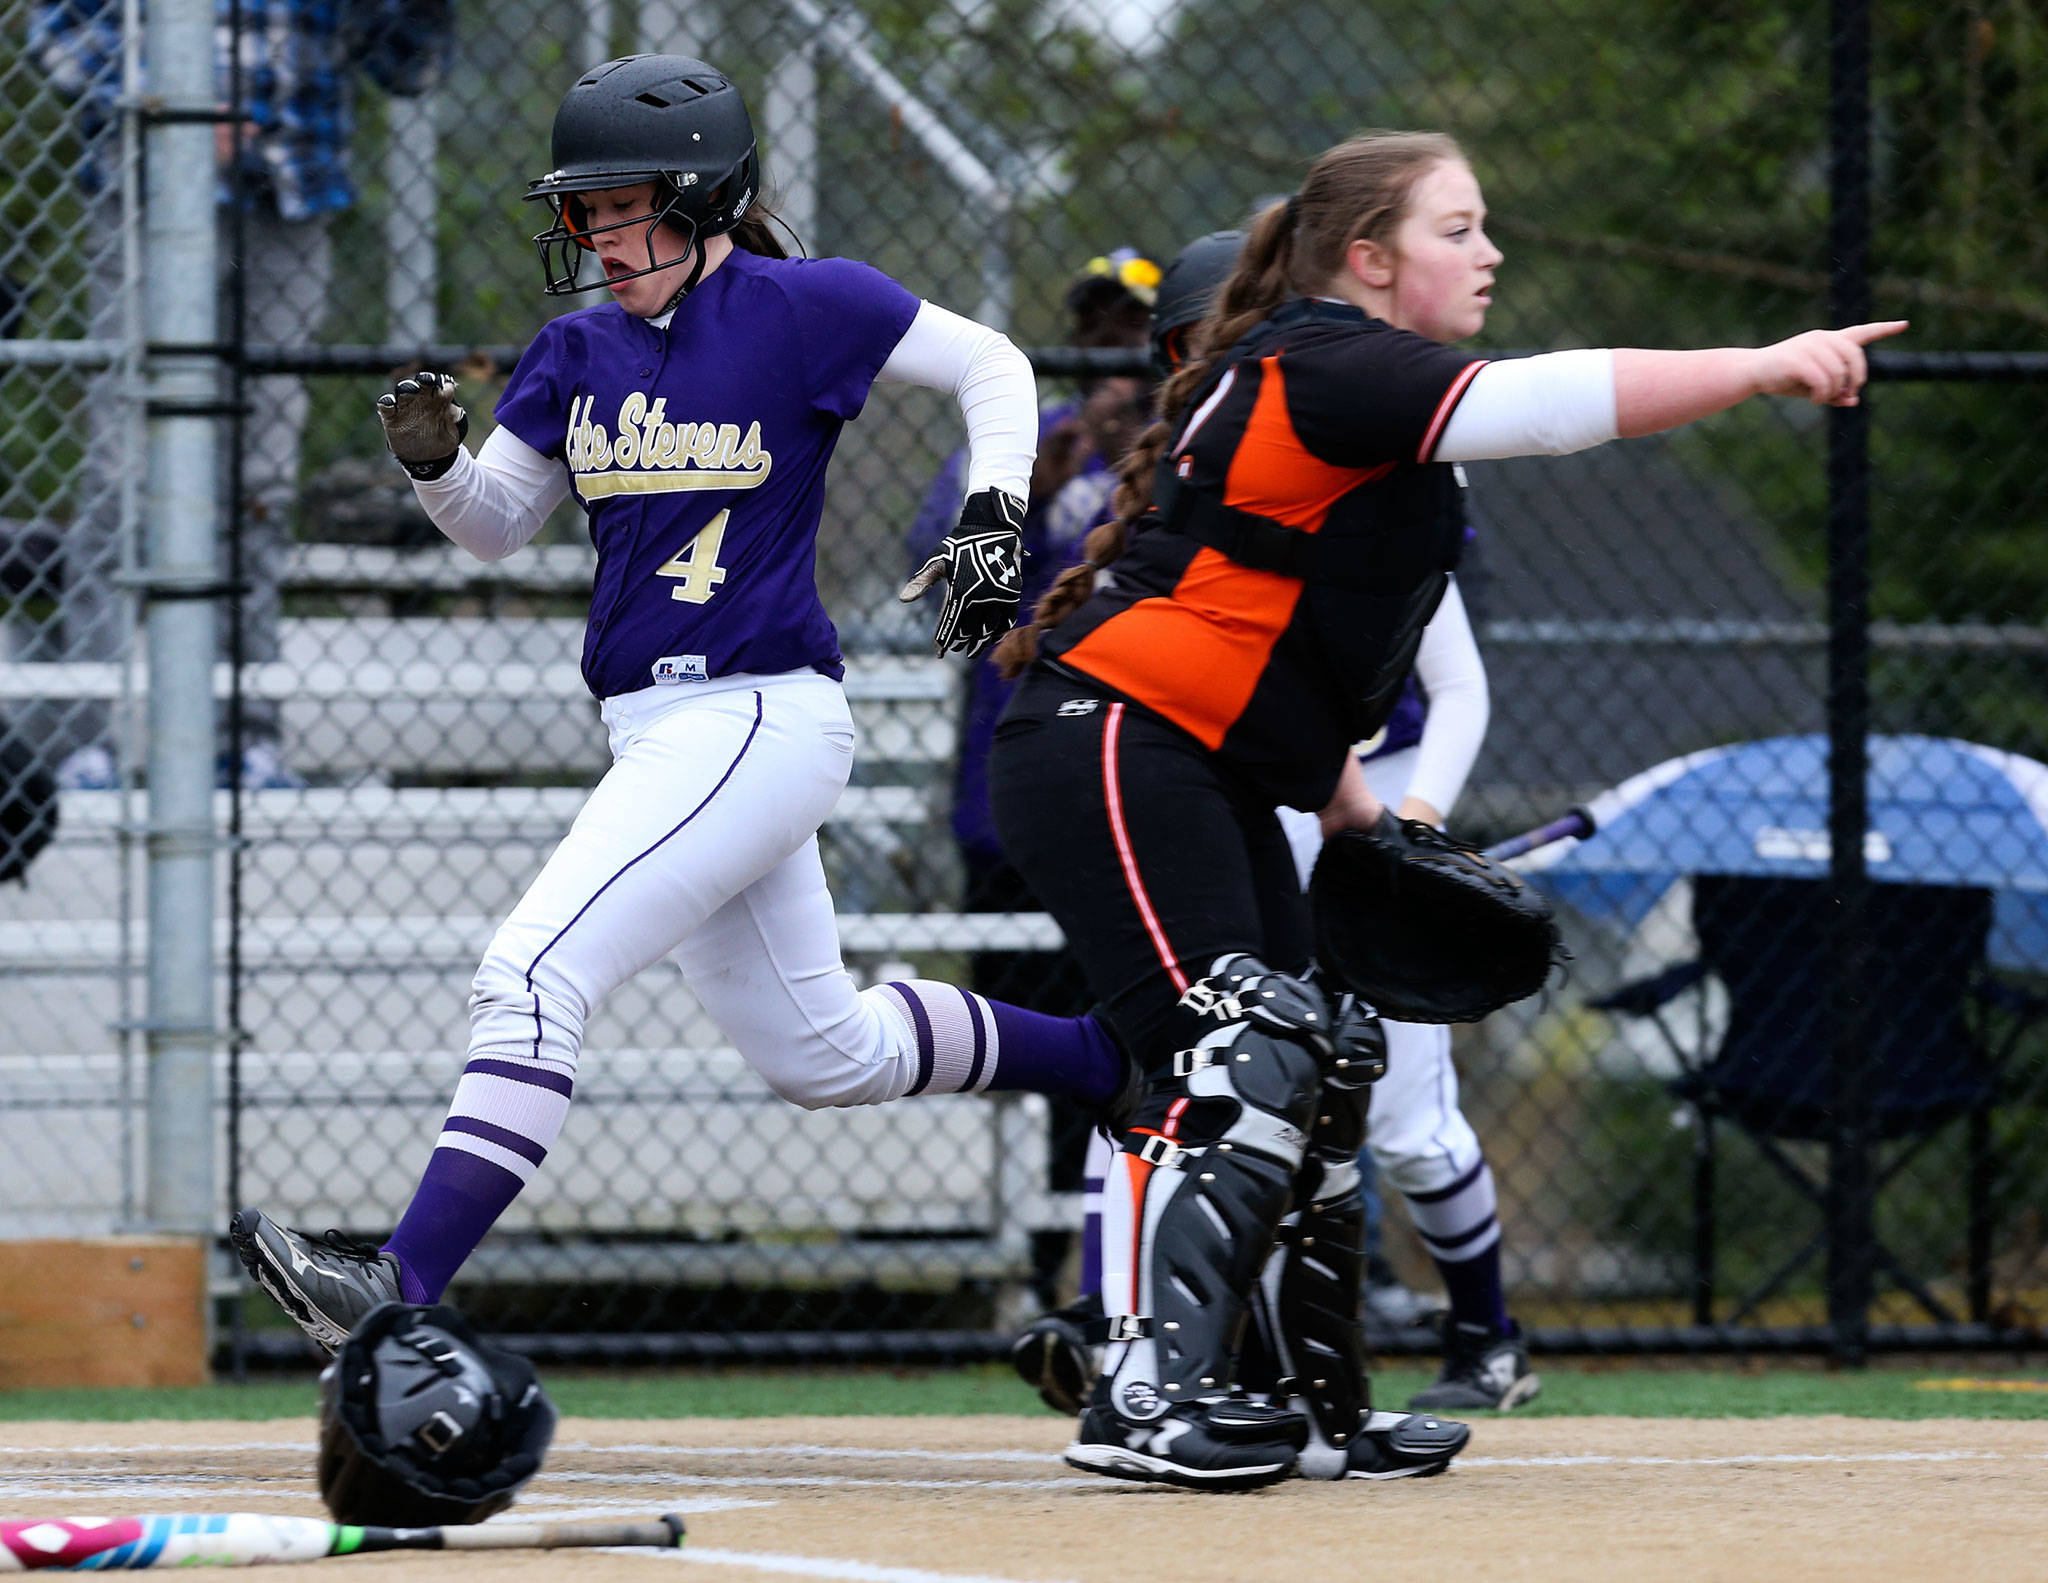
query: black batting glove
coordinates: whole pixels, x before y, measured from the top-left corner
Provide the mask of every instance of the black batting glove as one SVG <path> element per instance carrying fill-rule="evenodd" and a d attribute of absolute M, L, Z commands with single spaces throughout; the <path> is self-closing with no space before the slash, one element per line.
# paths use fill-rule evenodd
<path fill-rule="evenodd" d="M 1022 602 L 1022 527 L 1026 509 L 1024 501 L 993 487 L 970 496 L 964 504 L 959 524 L 903 587 L 898 598 L 907 604 L 921 598 L 943 577 L 948 585 L 934 640 L 935 653 L 977 655 L 1016 625 Z"/>
<path fill-rule="evenodd" d="M 466 410 L 455 401 L 456 381 L 450 376 L 424 372 L 398 382 L 393 390 L 377 398 L 376 406 L 388 447 L 401 466 L 415 479 L 429 481 L 440 478 L 454 466 L 468 430 Z"/>

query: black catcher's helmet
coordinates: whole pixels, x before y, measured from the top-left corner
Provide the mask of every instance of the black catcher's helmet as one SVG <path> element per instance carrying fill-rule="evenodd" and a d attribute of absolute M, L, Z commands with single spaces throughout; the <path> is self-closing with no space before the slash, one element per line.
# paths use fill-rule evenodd
<path fill-rule="evenodd" d="M 1150 342 L 1153 365 L 1159 378 L 1169 378 L 1185 359 L 1185 333 L 1205 317 L 1215 294 L 1234 269 L 1245 239 L 1243 231 L 1227 230 L 1206 234 L 1187 245 L 1168 265 L 1158 286 L 1152 312 Z"/>
<path fill-rule="evenodd" d="M 556 224 L 534 238 L 542 258 L 548 295 L 565 295 L 592 288 L 576 284 L 579 249 L 589 248 L 592 230 L 576 194 L 649 182 L 657 187 L 652 218 L 618 223 L 646 227 L 649 265 L 634 275 L 654 272 L 653 234 L 665 222 L 690 242 L 731 231 L 759 196 L 760 168 L 750 116 L 739 90 L 721 71 L 703 61 L 679 56 L 635 55 L 607 62 L 585 73 L 563 99 L 552 126 L 552 170 L 530 183 L 525 197 L 550 204 Z M 694 287 L 703 267 L 700 251 L 683 293 Z"/>
<path fill-rule="evenodd" d="M 418 1527 L 478 1523 L 510 1506 L 518 1489 L 539 1469 L 557 1419 L 529 1361 L 483 1344 L 454 1308 L 386 1303 L 366 1315 L 322 1375 L 318 1481 L 323 1501 L 338 1523 Z"/>

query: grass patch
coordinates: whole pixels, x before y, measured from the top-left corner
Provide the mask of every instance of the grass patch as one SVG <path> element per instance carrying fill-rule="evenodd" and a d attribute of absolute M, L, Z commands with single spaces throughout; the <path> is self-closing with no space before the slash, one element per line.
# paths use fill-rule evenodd
<path fill-rule="evenodd" d="M 1872 1418 L 2048 1418 L 2048 1394 L 2003 1390 L 1960 1391 L 1920 1388 L 1922 1382 L 1980 1378 L 1995 1384 L 2040 1379 L 2045 1372 L 1966 1359 L 1937 1369 L 1877 1367 L 1863 1373 L 1833 1373 L 1814 1365 L 1774 1364 L 1768 1367 L 1584 1364 L 1550 1359 L 1540 1363 L 1544 1394 L 1520 1416 L 1755 1417 L 1833 1413 Z M 738 1418 L 801 1415 L 907 1416 L 1044 1413 L 1036 1398 L 1002 1365 L 955 1369 L 708 1370 L 650 1373 L 549 1372 L 547 1386 L 564 1415 L 609 1418 Z M 314 1383 L 305 1378 L 158 1390 L 33 1390 L 0 1392 L 0 1421 L 261 1420 L 312 1416 L 318 1403 Z M 1375 1394 L 1381 1406 L 1397 1408 L 1432 1377 L 1428 1371 L 1402 1366 L 1375 1375 Z"/>
<path fill-rule="evenodd" d="M 1979 1391 L 1920 1389 L 1921 1382 L 1969 1378 L 2004 1382 L 2040 1377 L 2044 1370 L 2021 1373 L 1977 1360 L 1929 1370 L 1921 1363 L 1910 1369 L 1880 1366 L 1861 1372 L 1832 1372 L 1816 1365 L 1776 1364 L 1766 1367 L 1577 1366 L 1553 1360 L 1537 1364 L 1545 1385 L 1541 1397 L 1517 1415 L 1538 1416 L 1618 1415 L 1640 1417 L 1729 1418 L 1827 1414 L 1889 1419 L 1953 1418 L 2006 1419 L 2048 1418 L 2048 1395 Z M 1392 1403 L 1398 1389 L 1389 1371 L 1385 1399 Z"/>

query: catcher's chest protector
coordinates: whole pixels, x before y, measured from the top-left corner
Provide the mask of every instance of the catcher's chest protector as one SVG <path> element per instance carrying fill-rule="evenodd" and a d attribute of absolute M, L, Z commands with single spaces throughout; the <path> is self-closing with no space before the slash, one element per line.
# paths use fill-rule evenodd
<path fill-rule="evenodd" d="M 1154 483 L 1153 508 L 1107 585 L 1043 640 L 1045 653 L 1167 718 L 1254 778 L 1276 801 L 1320 807 L 1347 746 L 1383 725 L 1464 546 L 1463 488 L 1457 468 L 1428 459 L 1442 422 L 1479 365 L 1472 358 L 1373 320 L 1347 306 L 1298 301 L 1282 308 L 1223 357 L 1199 391 Z"/>

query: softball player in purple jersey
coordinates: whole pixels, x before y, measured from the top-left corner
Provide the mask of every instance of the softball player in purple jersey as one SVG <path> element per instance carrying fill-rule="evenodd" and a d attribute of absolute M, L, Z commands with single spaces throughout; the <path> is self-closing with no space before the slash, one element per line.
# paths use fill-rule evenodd
<path fill-rule="evenodd" d="M 578 266 L 594 256 L 613 301 L 550 321 L 522 357 L 496 407 L 499 426 L 472 458 L 452 381 L 422 373 L 378 402 L 388 441 L 440 530 L 483 560 L 511 555 L 573 491 L 599 554 L 582 667 L 606 721 L 614 761 L 564 840 L 490 944 L 474 981 L 468 1061 L 425 1176 L 392 1237 L 380 1249 L 334 1232 L 312 1239 L 248 1209 L 235 1215 L 231 1234 L 245 1266 L 315 1340 L 333 1350 L 368 1309 L 387 1299 L 430 1303 L 540 1165 L 567 1116 L 586 1018 L 614 987 L 667 955 L 701 1003 L 777 1094 L 808 1108 L 880 1103 L 909 1095 L 1026 1088 L 1102 1106 L 1124 1091 L 1129 1064 L 1094 1020 L 1040 1017 L 934 981 L 856 989 L 844 968 L 815 834 L 845 786 L 856 746 L 835 632 L 814 586 L 825 471 L 839 433 L 879 378 L 943 388 L 959 399 L 969 436 L 968 497 L 957 527 L 903 592 L 908 600 L 947 580 L 938 649 L 973 654 L 1014 624 L 1021 589 L 1018 533 L 1038 429 L 1030 365 L 1002 335 L 924 302 L 866 264 L 785 258 L 756 203 L 760 177 L 750 122 L 737 88 L 701 60 L 639 55 L 593 68 L 567 94 L 553 127 L 554 168 L 529 190 L 553 208 L 557 224 L 538 238 L 551 295 L 578 290 Z"/>

